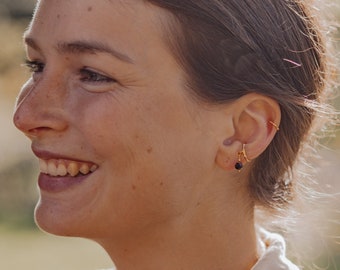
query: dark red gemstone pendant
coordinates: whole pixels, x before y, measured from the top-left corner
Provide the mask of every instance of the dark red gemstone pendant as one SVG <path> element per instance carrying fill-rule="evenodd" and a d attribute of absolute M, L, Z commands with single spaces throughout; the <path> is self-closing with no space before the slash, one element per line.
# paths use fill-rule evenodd
<path fill-rule="evenodd" d="M 240 171 L 243 167 L 243 166 L 242 162 L 237 162 L 235 165 L 235 169 Z"/>

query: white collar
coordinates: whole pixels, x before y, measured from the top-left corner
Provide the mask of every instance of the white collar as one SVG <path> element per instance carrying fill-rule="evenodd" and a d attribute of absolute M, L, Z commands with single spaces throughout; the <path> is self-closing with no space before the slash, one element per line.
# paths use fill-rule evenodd
<path fill-rule="evenodd" d="M 282 236 L 278 234 L 271 233 L 261 228 L 258 230 L 259 246 L 258 244 L 259 253 L 261 257 L 251 270 L 299 270 L 299 268 L 286 258 L 286 247 L 285 242 Z"/>

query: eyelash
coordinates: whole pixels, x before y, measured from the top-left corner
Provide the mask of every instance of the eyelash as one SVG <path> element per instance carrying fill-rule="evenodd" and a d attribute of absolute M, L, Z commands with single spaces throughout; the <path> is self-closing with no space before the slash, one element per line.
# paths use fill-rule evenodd
<path fill-rule="evenodd" d="M 28 68 L 31 73 L 39 73 L 43 71 L 44 65 L 44 64 L 37 61 L 35 61 L 25 60 L 25 64 L 24 65 Z"/>
<path fill-rule="evenodd" d="M 80 70 L 81 80 L 81 81 L 85 82 L 100 83 L 110 83 L 115 82 L 117 81 L 111 78 L 93 71 L 87 68 L 84 68 Z"/>
<path fill-rule="evenodd" d="M 89 69 L 89 68 L 85 67 L 81 69 L 80 69 L 79 73 L 80 75 L 80 79 L 82 82 L 97 83 L 110 83 L 117 82 L 116 80 L 96 72 Z M 43 72 L 45 65 L 38 61 L 25 60 L 25 66 L 28 68 L 31 73 L 35 74 Z"/>

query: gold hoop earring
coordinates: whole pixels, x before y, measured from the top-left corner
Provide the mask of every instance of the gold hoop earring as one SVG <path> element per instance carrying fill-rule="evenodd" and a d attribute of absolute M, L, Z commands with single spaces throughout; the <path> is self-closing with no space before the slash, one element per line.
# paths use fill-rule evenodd
<path fill-rule="evenodd" d="M 269 121 L 269 122 L 278 132 L 280 130 L 279 126 L 275 123 L 273 121 Z"/>
<path fill-rule="evenodd" d="M 239 173 L 244 166 L 243 162 L 242 162 L 243 160 L 247 162 L 251 162 L 250 161 L 247 156 L 245 148 L 246 144 L 244 144 L 242 145 L 242 149 L 239 153 L 238 151 L 238 161 L 235 165 L 235 169 L 239 171 Z"/>

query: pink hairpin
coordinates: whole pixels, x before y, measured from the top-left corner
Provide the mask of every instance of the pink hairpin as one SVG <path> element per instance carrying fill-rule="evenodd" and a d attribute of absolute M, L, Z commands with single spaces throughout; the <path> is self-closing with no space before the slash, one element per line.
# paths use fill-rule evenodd
<path fill-rule="evenodd" d="M 284 58 L 283 60 L 292 64 L 296 66 L 296 67 L 300 67 L 303 65 L 301 64 L 300 64 L 296 62 L 295 62 L 292 60 Z"/>

